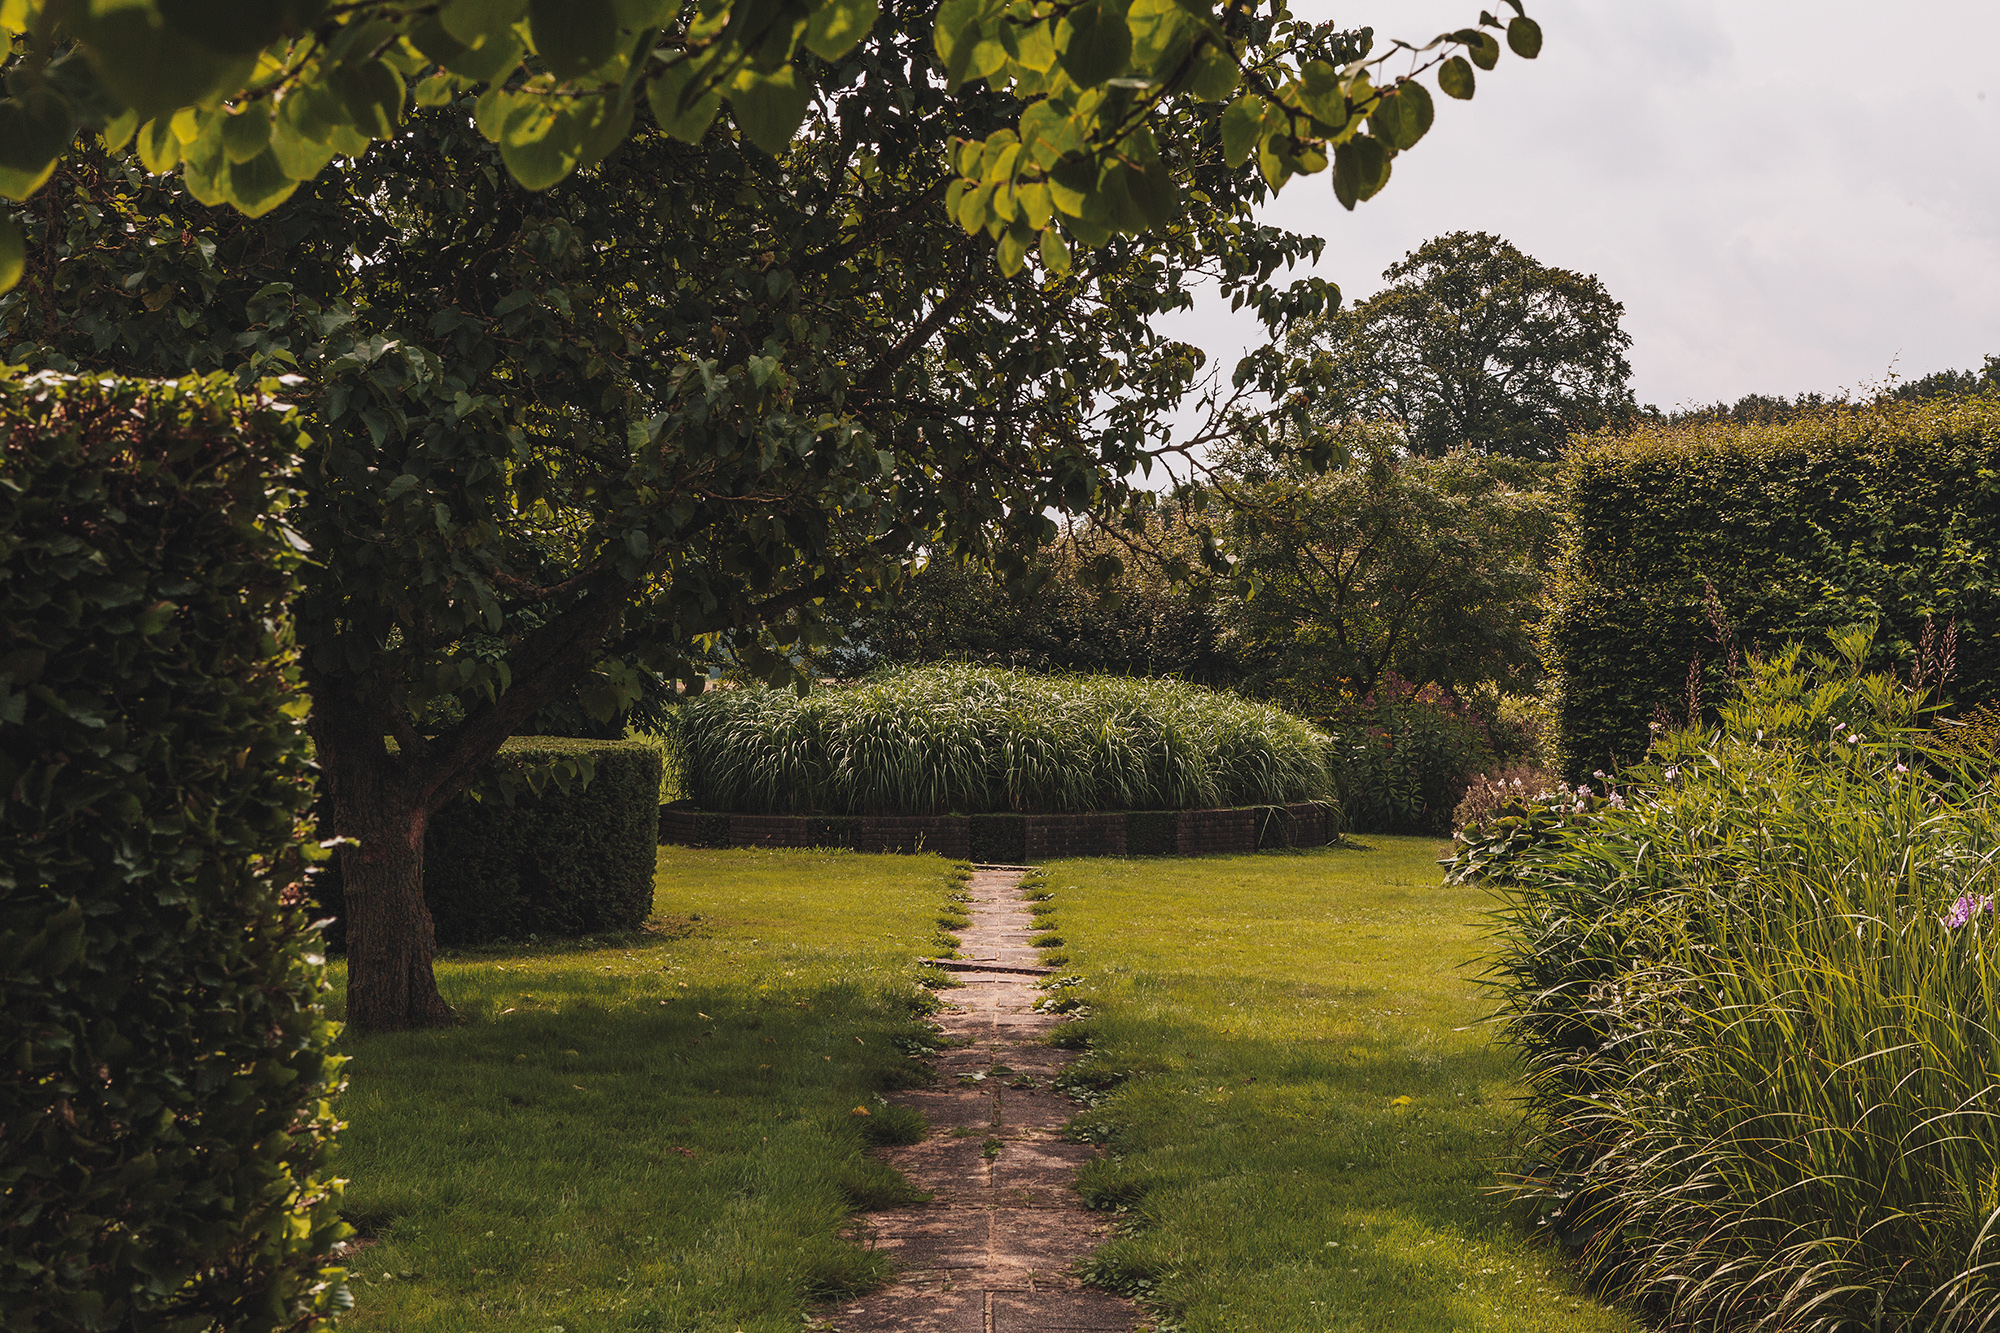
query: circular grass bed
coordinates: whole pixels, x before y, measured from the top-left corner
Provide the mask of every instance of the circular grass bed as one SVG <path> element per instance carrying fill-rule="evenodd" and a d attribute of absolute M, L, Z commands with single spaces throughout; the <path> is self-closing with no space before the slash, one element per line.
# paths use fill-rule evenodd
<path fill-rule="evenodd" d="M 1048 675 L 953 665 L 895 670 L 805 696 L 759 687 L 708 692 L 677 708 L 668 737 L 680 765 L 682 793 L 704 809 L 745 813 L 851 815 L 1190 809 L 1332 800 L 1328 736 L 1278 709 L 1177 681 L 1104 676 Z"/>

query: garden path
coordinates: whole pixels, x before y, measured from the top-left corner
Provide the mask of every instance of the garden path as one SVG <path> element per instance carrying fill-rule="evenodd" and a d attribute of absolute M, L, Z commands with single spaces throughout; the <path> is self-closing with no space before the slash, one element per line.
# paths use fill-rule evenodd
<path fill-rule="evenodd" d="M 922 1143 L 883 1151 L 886 1158 L 933 1198 L 926 1203 L 864 1216 L 862 1242 L 892 1253 L 900 1270 L 893 1285 L 832 1310 L 824 1327 L 842 1333 L 1131 1333 L 1140 1319 L 1132 1303 L 1082 1287 L 1068 1270 L 1104 1239 L 1109 1227 L 1084 1209 L 1069 1185 L 1074 1172 L 1095 1150 L 1060 1137 L 1076 1106 L 1051 1084 L 1073 1055 L 1042 1042 L 1058 1018 L 1034 1010 L 1035 980 L 1047 972 L 1031 944 L 1032 918 L 1016 891 L 1025 870 L 987 867 L 975 872 L 969 884 L 971 926 L 957 930 L 962 958 L 948 963 L 966 986 L 942 993 L 947 1005 L 938 1018 L 948 1037 L 965 1041 L 939 1054 L 939 1087 L 897 1094 L 894 1100 L 925 1112 L 932 1132 Z"/>

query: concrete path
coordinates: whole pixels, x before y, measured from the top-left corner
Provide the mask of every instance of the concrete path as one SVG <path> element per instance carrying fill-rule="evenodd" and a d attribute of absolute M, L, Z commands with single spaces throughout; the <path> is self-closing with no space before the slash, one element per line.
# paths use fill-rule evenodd
<path fill-rule="evenodd" d="M 1095 1154 L 1091 1147 L 1064 1141 L 1058 1132 L 1077 1107 L 1050 1084 L 1074 1055 L 1040 1043 L 1058 1019 L 1033 1011 L 1040 968 L 1027 906 L 1017 894 L 1022 869 L 975 871 L 966 910 L 974 924 L 956 931 L 964 961 L 951 964 L 966 987 L 939 992 L 947 1007 L 938 1019 L 949 1037 L 970 1040 L 939 1055 L 937 1088 L 897 1094 L 892 1100 L 923 1110 L 932 1132 L 922 1144 L 885 1150 L 883 1155 L 933 1198 L 924 1204 L 864 1216 L 862 1242 L 892 1253 L 900 1272 L 894 1285 L 829 1310 L 824 1327 L 842 1333 L 1131 1333 L 1140 1317 L 1128 1301 L 1083 1288 L 1066 1270 L 1106 1239 L 1109 1227 L 1085 1210 L 1068 1184 L 1076 1168 Z"/>

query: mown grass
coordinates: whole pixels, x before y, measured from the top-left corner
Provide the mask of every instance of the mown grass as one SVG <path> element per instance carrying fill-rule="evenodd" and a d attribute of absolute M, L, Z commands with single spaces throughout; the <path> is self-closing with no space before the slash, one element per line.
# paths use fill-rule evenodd
<path fill-rule="evenodd" d="M 925 1038 L 928 1001 L 915 967 L 958 880 L 942 859 L 838 853 L 661 849 L 654 932 L 614 940 L 487 949 L 440 959 L 439 984 L 466 1022 L 454 1030 L 346 1039 L 350 1063 L 338 1168 L 349 1179 L 346 1212 L 372 1242 L 351 1261 L 356 1308 L 340 1321 L 350 1331 L 734 1330 L 797 1333 L 812 1301 L 869 1287 L 885 1275 L 882 1260 L 841 1238 L 853 1210 L 907 1198 L 907 1183 L 861 1153 L 865 1137 L 908 1137 L 910 1127 L 882 1114 L 877 1090 L 905 1084 L 920 1071 L 905 1053 Z"/>
<path fill-rule="evenodd" d="M 1077 860 L 1050 865 L 1047 924 L 1060 926 L 1080 1022 L 1064 1037 L 1091 1043 L 1074 1079 L 1103 1097 L 1073 1128 L 1112 1150 L 1079 1178 L 1087 1201 L 1124 1212 L 1122 1234 L 1085 1266 L 1094 1281 L 1146 1300 L 1167 1329 L 1398 1333 L 1443 1330 L 1570 1333 L 1634 1329 L 1627 1317 L 1582 1294 L 1488 1188 L 1512 1157 L 1520 1124 L 1516 1068 L 1481 1021 L 1493 1003 L 1473 979 L 1489 901 L 1480 890 L 1442 886 L 1435 839 L 1366 836 L 1357 847 L 1196 860 Z"/>

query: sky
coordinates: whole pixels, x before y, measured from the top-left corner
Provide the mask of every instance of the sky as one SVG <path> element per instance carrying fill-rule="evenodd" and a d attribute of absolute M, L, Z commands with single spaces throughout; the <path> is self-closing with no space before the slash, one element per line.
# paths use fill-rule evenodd
<path fill-rule="evenodd" d="M 1937 370 L 1974 368 L 2000 344 L 2000 14 L 1996 0 L 1527 0 L 1546 37 L 1542 57 L 1529 63 L 1506 53 L 1467 103 L 1437 97 L 1438 119 L 1426 139 L 1397 159 L 1389 187 L 1351 214 L 1338 207 L 1327 174 L 1293 181 L 1265 211 L 1266 220 L 1327 239 L 1316 273 L 1338 284 L 1350 302 L 1379 290 L 1382 270 L 1427 239 L 1456 229 L 1497 233 L 1543 264 L 1595 274 L 1624 306 L 1636 399 L 1665 408 L 1732 400 L 1748 393 L 1859 390 Z M 1442 31 L 1467 25 L 1499 0 L 1293 0 L 1299 17 L 1361 25 L 1420 44 Z M 1160 325 L 1227 367 L 1261 334 L 1255 321 L 1211 300 Z"/>

